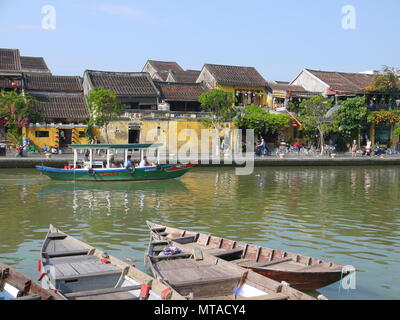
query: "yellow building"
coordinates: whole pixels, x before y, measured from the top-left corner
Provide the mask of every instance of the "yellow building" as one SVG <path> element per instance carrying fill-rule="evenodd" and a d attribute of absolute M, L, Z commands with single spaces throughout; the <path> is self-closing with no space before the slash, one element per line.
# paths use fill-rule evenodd
<path fill-rule="evenodd" d="M 84 95 L 83 96 L 82 78 L 73 76 L 33 75 L 26 74 L 24 77 L 24 86 L 25 94 L 30 95 L 38 101 L 40 107 L 43 112 L 44 122 L 42 123 L 31 124 L 27 127 L 23 129 L 23 138 L 29 138 L 31 143 L 38 149 L 42 149 L 44 145 L 65 148 L 70 144 L 77 143 L 87 143 L 85 136 L 85 122 L 89 119 L 89 114 Z"/>
<path fill-rule="evenodd" d="M 253 67 L 231 66 L 225 65 L 205 64 L 202 69 L 196 82 L 203 82 L 211 89 L 220 89 L 230 93 L 237 99 L 236 106 L 243 106 L 253 104 L 264 108 L 268 103 L 268 93 L 265 79 L 259 74 L 257 70 Z"/>

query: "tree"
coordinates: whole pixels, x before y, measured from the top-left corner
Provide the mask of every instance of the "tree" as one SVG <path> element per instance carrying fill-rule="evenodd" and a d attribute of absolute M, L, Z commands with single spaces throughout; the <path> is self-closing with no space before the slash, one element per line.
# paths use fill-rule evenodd
<path fill-rule="evenodd" d="M 324 141 L 325 135 L 330 131 L 335 131 L 335 124 L 328 120 L 326 116 L 327 112 L 332 108 L 332 100 L 321 95 L 319 96 L 313 97 L 308 100 L 303 101 L 300 105 L 300 115 L 299 119 L 302 124 L 300 130 L 304 131 L 308 135 L 319 135 L 319 142 L 321 151 L 321 155 L 324 150 Z"/>
<path fill-rule="evenodd" d="M 214 89 L 210 91 L 202 94 L 201 94 L 198 100 L 205 111 L 211 113 L 212 118 L 208 120 L 209 125 L 213 127 L 217 130 L 220 129 L 222 123 L 233 120 L 237 115 L 237 111 L 235 107 L 234 108 L 235 99 L 232 94 L 219 89 Z"/>
<path fill-rule="evenodd" d="M 368 111 L 365 99 L 365 97 L 357 97 L 355 98 L 351 98 L 340 102 L 340 105 L 334 116 L 338 122 L 339 130 L 343 134 L 345 138 L 352 140 L 358 136 L 360 131 L 367 125 L 368 121 Z"/>
<path fill-rule="evenodd" d="M 248 129 L 253 129 L 255 133 L 259 136 L 264 134 L 268 132 L 274 133 L 281 128 L 286 126 L 289 124 L 290 118 L 287 114 L 275 114 L 271 113 L 264 109 L 258 106 L 253 105 L 249 105 L 244 108 L 244 111 L 236 121 L 236 124 L 241 127 Z"/>
<path fill-rule="evenodd" d="M 102 87 L 98 87 L 93 90 L 88 94 L 87 99 L 89 109 L 90 113 L 90 118 L 88 126 L 90 127 L 94 125 L 105 128 L 106 140 L 107 144 L 109 143 L 108 132 L 108 126 L 111 121 L 118 119 L 121 113 L 121 105 L 117 98 L 116 93 L 112 90 L 106 89 Z"/>
<path fill-rule="evenodd" d="M 4 126 L 8 133 L 16 137 L 20 137 L 22 133 L 22 127 L 28 126 L 30 122 L 37 122 L 42 120 L 43 114 L 41 109 L 37 100 L 32 97 L 13 91 L 0 91 L 0 126 Z"/>
<path fill-rule="evenodd" d="M 384 66 L 382 71 L 380 74 L 374 75 L 372 82 L 369 86 L 364 89 L 365 92 L 370 93 L 379 93 L 387 95 L 389 98 L 389 103 L 391 107 L 397 108 L 396 101 L 400 96 L 400 70 L 392 67 Z"/>

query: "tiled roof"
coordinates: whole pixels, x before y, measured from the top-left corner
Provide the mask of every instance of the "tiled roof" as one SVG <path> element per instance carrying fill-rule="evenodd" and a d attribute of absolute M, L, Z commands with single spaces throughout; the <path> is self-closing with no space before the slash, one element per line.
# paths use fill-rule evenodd
<path fill-rule="evenodd" d="M 81 120 L 89 118 L 89 112 L 86 105 L 85 99 L 83 95 L 72 95 L 64 94 L 66 95 L 59 94 L 61 95 L 31 95 L 39 101 L 40 106 L 43 110 L 45 119 L 72 119 Z"/>
<path fill-rule="evenodd" d="M 42 75 L 24 75 L 25 88 L 29 91 L 54 92 L 83 92 L 82 83 L 82 78 L 77 76 L 64 76 Z"/>
<path fill-rule="evenodd" d="M 6 78 L 0 78 L 0 89 L 3 89 L 8 88 L 6 89 L 13 88 L 11 83 L 15 83 L 17 84 L 17 88 L 21 88 L 22 86 L 22 81 L 20 80 L 13 80 Z"/>
<path fill-rule="evenodd" d="M 250 67 L 234 66 L 223 65 L 205 64 L 204 66 L 214 77 L 218 84 L 225 85 L 248 86 L 265 86 L 266 82 L 265 80 L 258 72 L 254 67 Z"/>
<path fill-rule="evenodd" d="M 36 71 L 48 73 L 50 73 L 50 71 L 47 66 L 47 65 L 43 57 L 33 57 L 21 56 L 20 58 L 22 70 L 23 72 Z"/>
<path fill-rule="evenodd" d="M 85 72 L 88 76 L 91 82 L 94 87 L 103 87 L 115 91 L 117 95 L 122 96 L 130 96 L 149 97 L 153 97 L 158 96 L 158 91 L 155 86 L 149 74 L 145 72 L 114 72 L 96 71 L 86 70 Z"/>
<path fill-rule="evenodd" d="M 169 71 L 162 71 L 154 73 L 156 74 L 164 81 L 166 81 L 168 77 L 169 73 Z M 153 77 L 154 79 L 154 76 Z"/>
<path fill-rule="evenodd" d="M 161 94 L 161 99 L 168 101 L 198 101 L 199 96 L 203 93 L 210 91 L 201 83 L 195 83 L 187 84 L 183 83 L 167 82 L 162 82 L 154 82 L 159 89 Z"/>
<path fill-rule="evenodd" d="M 194 70 L 187 70 L 185 71 L 173 71 L 170 73 L 173 78 L 176 82 L 183 83 L 195 83 L 197 79 L 200 74 L 200 71 Z"/>
<path fill-rule="evenodd" d="M 0 70 L 11 71 L 21 71 L 21 66 L 19 50 L 17 49 L 0 49 Z"/>
<path fill-rule="evenodd" d="M 355 73 L 333 72 L 321 71 L 305 69 L 324 82 L 329 85 L 332 90 L 344 91 L 355 92 L 360 92 L 366 87 L 371 84 L 373 79 L 373 75 L 367 74 Z"/>
<path fill-rule="evenodd" d="M 301 86 L 292 85 L 281 83 L 267 82 L 267 84 L 272 90 L 291 91 L 301 92 L 305 92 L 308 91 Z"/>
<path fill-rule="evenodd" d="M 155 68 L 157 72 L 173 70 L 171 71 L 183 71 L 183 69 L 175 62 L 168 62 L 162 61 L 148 60 L 149 63 Z"/>

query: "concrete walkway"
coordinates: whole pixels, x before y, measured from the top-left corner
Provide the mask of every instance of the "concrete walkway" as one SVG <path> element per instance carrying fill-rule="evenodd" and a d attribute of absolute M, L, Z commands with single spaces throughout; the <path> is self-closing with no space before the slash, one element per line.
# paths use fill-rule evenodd
<path fill-rule="evenodd" d="M 327 156 L 299 156 L 295 154 L 288 154 L 280 158 L 276 156 L 254 157 L 254 166 L 258 167 L 269 166 L 354 166 L 377 165 L 400 165 L 400 155 L 393 155 L 373 156 L 369 157 L 363 156 L 351 157 L 351 154 L 348 153 L 344 154 L 338 154 L 334 159 Z M 15 157 L 15 154 L 7 154 L 6 157 L 0 157 L 0 168 L 33 168 L 37 165 L 41 165 L 61 168 L 74 158 L 72 154 L 53 155 L 49 160 L 42 154 L 33 154 L 29 153 L 27 157 Z M 206 163 L 199 162 L 198 166 L 212 166 L 216 167 L 223 166 L 235 166 L 244 165 L 244 159 L 239 159 L 224 157 L 219 158 L 214 156 Z M 96 156 L 94 160 L 101 160 L 105 161 L 105 155 L 101 156 Z M 122 155 L 117 155 L 116 160 L 122 161 Z M 176 163 L 176 154 L 172 159 L 171 163 Z M 201 159 L 200 154 L 197 157 L 191 158 L 192 160 Z"/>

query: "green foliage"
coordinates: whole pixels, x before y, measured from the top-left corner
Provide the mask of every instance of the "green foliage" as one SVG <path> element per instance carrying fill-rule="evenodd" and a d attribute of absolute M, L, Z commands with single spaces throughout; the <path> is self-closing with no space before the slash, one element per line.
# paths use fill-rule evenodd
<path fill-rule="evenodd" d="M 117 98 L 116 93 L 112 90 L 106 89 L 102 87 L 98 87 L 93 90 L 88 94 L 87 99 L 90 115 L 89 126 L 91 127 L 94 125 L 105 128 L 106 136 L 107 144 L 108 142 L 108 124 L 112 121 L 118 119 L 121 113 L 121 105 Z M 87 134 L 91 134 L 91 130 L 90 133 L 86 130 Z"/>
<path fill-rule="evenodd" d="M 368 118 L 368 122 L 373 123 L 377 125 L 382 124 L 393 125 L 399 122 L 400 122 L 400 112 L 398 111 L 393 111 L 382 110 L 378 111 L 375 111 L 369 114 Z"/>
<path fill-rule="evenodd" d="M 337 124 L 335 121 L 331 122 L 326 117 L 327 112 L 331 109 L 333 105 L 332 100 L 321 95 L 319 96 L 313 97 L 300 103 L 299 107 L 300 111 L 299 119 L 302 124 L 300 128 L 309 138 L 319 135 L 319 143 L 321 147 L 321 153 L 323 152 L 324 138 L 325 134 L 329 132 L 334 132 L 337 128 Z"/>
<path fill-rule="evenodd" d="M 400 135 L 400 123 L 397 123 L 396 126 L 396 128 L 393 132 L 394 135 Z"/>
<path fill-rule="evenodd" d="M 257 135 L 261 135 L 268 132 L 274 133 L 281 128 L 289 125 L 290 117 L 286 114 L 275 114 L 271 113 L 264 109 L 258 106 L 252 105 L 244 107 L 244 111 L 239 118 L 235 121 L 238 126 L 243 127 L 249 129 L 253 129 Z"/>
<path fill-rule="evenodd" d="M 6 131 L 11 133 L 16 136 L 21 136 L 21 128 L 28 126 L 30 122 L 37 122 L 42 120 L 43 114 L 40 108 L 37 100 L 32 97 L 21 94 L 14 91 L 0 91 L 0 119 L 2 124 L 8 130 Z"/>
<path fill-rule="evenodd" d="M 359 131 L 363 129 L 366 125 L 368 121 L 368 111 L 364 96 L 363 97 L 351 98 L 340 102 L 340 106 L 335 114 L 335 118 L 338 124 L 340 132 L 348 139 L 354 139 L 358 135 Z"/>
<path fill-rule="evenodd" d="M 210 91 L 202 94 L 201 94 L 198 100 L 205 111 L 210 112 L 213 118 L 203 121 L 206 125 L 213 126 L 216 130 L 222 122 L 232 121 L 237 115 L 237 111 L 234 105 L 236 100 L 233 95 L 229 93 L 219 89 L 214 89 Z"/>

